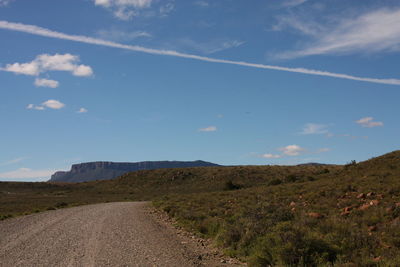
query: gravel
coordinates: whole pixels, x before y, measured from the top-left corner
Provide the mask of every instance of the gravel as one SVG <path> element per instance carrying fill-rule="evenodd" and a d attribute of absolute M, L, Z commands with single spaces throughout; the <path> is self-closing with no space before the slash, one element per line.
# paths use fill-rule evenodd
<path fill-rule="evenodd" d="M 125 202 L 90 205 L 45 212 L 2 221 L 0 225 L 0 266 L 129 266 L 195 266 L 204 265 L 199 260 L 199 256 L 183 244 L 182 240 L 177 238 L 175 233 L 152 218 L 148 211 L 148 203 L 142 202 Z"/>

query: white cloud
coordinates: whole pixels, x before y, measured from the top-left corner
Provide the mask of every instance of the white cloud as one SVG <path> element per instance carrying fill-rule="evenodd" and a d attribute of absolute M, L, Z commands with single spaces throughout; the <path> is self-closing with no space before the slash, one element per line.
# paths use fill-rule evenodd
<path fill-rule="evenodd" d="M 147 37 L 148 38 L 153 36 L 150 33 L 143 31 L 126 32 L 118 30 L 113 29 L 111 30 L 101 30 L 96 33 L 96 36 L 103 39 L 115 41 L 123 41 L 121 42 L 130 41 L 139 38 L 143 37 Z"/>
<path fill-rule="evenodd" d="M 26 109 L 43 110 L 47 109 L 45 108 L 54 109 L 61 109 L 65 107 L 65 104 L 57 100 L 53 100 L 51 99 L 44 102 L 40 105 L 36 105 L 32 104 L 27 105 Z"/>
<path fill-rule="evenodd" d="M 302 134 L 306 135 L 317 134 L 329 134 L 328 127 L 328 125 L 311 123 L 307 123 L 309 124 L 304 125 L 303 129 L 301 133 Z"/>
<path fill-rule="evenodd" d="M 101 6 L 108 9 L 112 11 L 115 17 L 122 20 L 129 20 L 134 17 L 138 15 L 139 11 L 139 10 L 150 7 L 153 1 L 151 0 L 94 0 L 96 6 Z"/>
<path fill-rule="evenodd" d="M 127 45 L 95 38 L 84 36 L 70 35 L 50 30 L 33 25 L 29 25 L 18 23 L 14 23 L 6 21 L 0 21 L 0 29 L 5 29 L 27 33 L 52 38 L 67 40 L 95 45 L 111 47 L 150 54 L 177 57 L 202 61 L 215 63 L 226 64 L 262 69 L 282 71 L 296 73 L 329 77 L 352 80 L 374 83 L 394 85 L 400 85 L 400 79 L 396 79 L 392 78 L 388 79 L 377 78 L 361 77 L 345 74 L 302 68 L 295 68 L 261 64 L 230 60 L 221 59 L 190 54 L 177 52 L 178 51 L 155 49 L 132 45 Z"/>
<path fill-rule="evenodd" d="M 375 118 L 371 117 L 363 117 L 355 122 L 363 127 L 371 128 L 375 127 L 379 127 L 384 126 L 383 122 L 376 121 L 372 120 Z"/>
<path fill-rule="evenodd" d="M 45 79 L 41 79 L 37 78 L 36 80 L 35 78 L 35 86 L 40 87 L 44 87 L 57 88 L 59 86 L 59 82 L 54 80 Z"/>
<path fill-rule="evenodd" d="M 89 111 L 87 109 L 82 107 L 83 108 L 81 108 L 76 112 L 79 113 L 86 113 Z"/>
<path fill-rule="evenodd" d="M 67 71 L 71 73 L 76 76 L 92 76 L 93 72 L 90 66 L 75 64 L 80 61 L 78 56 L 69 54 L 58 54 L 52 55 L 45 54 L 37 56 L 37 60 L 43 71 Z"/>
<path fill-rule="evenodd" d="M 277 150 L 281 152 L 280 154 L 267 153 L 261 155 L 262 158 L 273 159 L 277 159 L 282 158 L 287 156 L 292 157 L 298 156 L 303 154 L 307 152 L 308 153 L 316 154 L 323 153 L 330 151 L 330 149 L 328 148 L 322 148 L 317 150 L 311 151 L 297 145 L 287 145 L 289 146 L 278 148 Z"/>
<path fill-rule="evenodd" d="M 208 126 L 210 127 L 200 128 L 199 131 L 202 132 L 213 132 L 217 131 L 217 127 L 215 126 Z"/>
<path fill-rule="evenodd" d="M 152 0 L 95 0 L 95 5 L 98 5 L 106 7 L 114 6 L 121 7 L 129 7 L 142 8 L 146 8 L 151 6 Z"/>
<path fill-rule="evenodd" d="M 66 105 L 61 102 L 57 100 L 48 100 L 42 103 L 43 108 L 44 107 L 52 109 L 62 109 L 64 107 L 66 107 L 64 106 Z"/>
<path fill-rule="evenodd" d="M 266 154 L 261 155 L 261 157 L 269 159 L 275 159 L 283 157 L 281 156 L 283 155 L 273 154 L 268 153 Z"/>
<path fill-rule="evenodd" d="M 280 151 L 285 155 L 290 156 L 297 156 L 304 152 L 305 150 L 305 149 L 297 145 L 288 145 L 288 146 L 277 149 Z"/>
<path fill-rule="evenodd" d="M 16 74 L 22 74 L 27 75 L 36 76 L 40 74 L 40 68 L 37 62 L 33 61 L 29 63 L 21 63 L 7 64 L 5 68 L 1 68 L 1 70 L 15 73 Z"/>
<path fill-rule="evenodd" d="M 13 171 L 0 173 L 0 179 L 5 179 L 10 180 L 15 179 L 13 180 L 31 179 L 35 179 L 42 178 L 43 181 L 48 179 L 55 171 L 56 170 L 33 170 L 29 168 L 21 168 Z"/>
<path fill-rule="evenodd" d="M 59 54 L 51 55 L 47 54 L 43 54 L 36 57 L 33 61 L 26 63 L 21 63 L 7 64 L 5 68 L 0 69 L 1 70 L 15 73 L 16 74 L 21 74 L 35 76 L 48 71 L 66 71 L 71 73 L 76 76 L 92 76 L 93 72 L 90 66 L 82 65 L 78 65 L 77 62 L 79 62 L 79 57 L 75 55 L 67 54 Z"/>
<path fill-rule="evenodd" d="M 291 51 L 280 54 L 279 57 L 284 58 L 293 58 L 314 55 L 334 54 L 363 53 L 368 52 L 370 53 L 388 51 L 400 51 L 400 8 L 385 9 L 387 8 L 368 12 L 360 15 L 346 18 L 341 18 L 330 25 L 320 25 L 314 22 L 313 29 L 320 29 L 313 33 L 315 41 L 302 49 L 295 51 Z M 306 25 L 299 21 L 295 25 Z"/>
<path fill-rule="evenodd" d="M 91 76 L 93 73 L 91 67 L 83 65 L 78 65 L 73 71 L 73 75 L 83 77 Z"/>

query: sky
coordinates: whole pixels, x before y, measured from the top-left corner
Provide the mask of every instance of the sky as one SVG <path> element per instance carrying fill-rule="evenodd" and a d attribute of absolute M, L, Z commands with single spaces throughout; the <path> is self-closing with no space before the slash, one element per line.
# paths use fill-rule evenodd
<path fill-rule="evenodd" d="M 94 161 L 128 162 L 166 160 L 203 160 L 225 165 L 291 165 L 309 162 L 344 164 L 352 160 L 361 161 L 399 149 L 400 123 L 399 115 L 400 81 L 400 6 L 399 0 L 285 0 L 279 1 L 213 0 L 0 0 L 0 181 L 46 181 L 56 170 L 68 170 L 71 164 Z"/>

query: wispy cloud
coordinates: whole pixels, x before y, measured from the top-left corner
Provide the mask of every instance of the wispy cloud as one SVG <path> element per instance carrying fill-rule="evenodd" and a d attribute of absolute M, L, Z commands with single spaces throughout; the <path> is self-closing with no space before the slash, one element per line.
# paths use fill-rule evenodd
<path fill-rule="evenodd" d="M 294 145 L 290 145 L 276 149 L 281 153 L 277 154 L 273 153 L 268 153 L 260 155 L 262 158 L 273 159 L 278 159 L 286 157 L 294 157 L 299 156 L 305 154 L 316 154 L 328 152 L 331 150 L 328 148 L 321 148 L 317 150 L 309 150 L 305 148 L 298 145 L 292 144 Z"/>
<path fill-rule="evenodd" d="M 293 7 L 301 5 L 308 1 L 309 0 L 286 0 L 285 2 L 284 0 L 282 5 L 285 7 Z"/>
<path fill-rule="evenodd" d="M 270 28 L 274 31 L 282 31 L 288 28 L 295 30 L 298 33 L 305 35 L 315 36 L 316 37 L 324 31 L 327 29 L 324 26 L 314 22 L 309 19 L 299 18 L 298 16 L 294 15 L 290 14 L 292 15 L 286 15 L 277 17 L 277 23 Z"/>
<path fill-rule="evenodd" d="M 281 158 L 282 156 L 282 155 L 267 153 L 260 156 L 263 158 L 272 159 L 274 159 Z"/>
<path fill-rule="evenodd" d="M 94 0 L 94 2 L 96 6 L 100 6 L 109 10 L 112 11 L 115 17 L 122 20 L 129 20 L 138 15 L 140 11 L 141 10 L 150 7 L 153 1 L 151 0 Z"/>
<path fill-rule="evenodd" d="M 155 49 L 132 45 L 126 45 L 85 36 L 71 35 L 59 32 L 53 31 L 33 25 L 29 25 L 18 23 L 14 23 L 6 21 L 0 21 L 0 28 L 10 30 L 28 33 L 36 35 L 59 39 L 67 40 L 84 43 L 111 47 L 133 51 L 157 55 L 161 55 L 177 57 L 203 61 L 217 63 L 228 64 L 261 69 L 265 69 L 305 74 L 337 78 L 360 81 L 383 84 L 400 85 L 400 79 L 386 79 L 362 77 L 354 76 L 346 74 L 335 73 L 324 71 L 302 68 L 294 68 L 270 65 L 251 63 L 239 61 L 228 60 L 183 53 L 167 50 Z"/>
<path fill-rule="evenodd" d="M 194 51 L 203 53 L 204 54 L 211 54 L 219 52 L 225 50 L 238 47 L 244 44 L 245 42 L 237 40 L 222 39 L 218 39 L 206 42 L 201 42 L 193 40 L 189 38 L 184 38 L 177 40 L 175 44 L 181 48 L 185 49 L 187 48 Z"/>
<path fill-rule="evenodd" d="M 61 109 L 65 107 L 65 104 L 57 100 L 56 100 L 51 99 L 44 102 L 40 105 L 29 104 L 26 108 L 28 109 L 41 110 L 45 110 L 46 108 L 53 109 L 57 109 L 55 110 Z"/>
<path fill-rule="evenodd" d="M 32 179 L 44 181 L 48 179 L 55 171 L 56 170 L 35 170 L 28 168 L 21 168 L 13 171 L 0 173 L 0 179 L 7 180 L 15 180 L 15 181 L 27 179 Z"/>
<path fill-rule="evenodd" d="M 79 113 L 86 113 L 89 111 L 87 109 L 82 107 L 83 108 L 81 108 L 76 112 Z"/>
<path fill-rule="evenodd" d="M 217 127 L 215 126 L 207 126 L 209 127 L 201 128 L 197 131 L 204 132 L 213 132 L 217 131 Z"/>
<path fill-rule="evenodd" d="M 298 50 L 285 52 L 278 55 L 281 58 L 292 58 L 316 55 L 332 54 L 363 53 L 372 53 L 388 51 L 400 51 L 400 8 L 388 9 L 387 8 L 368 12 L 354 17 L 341 18 L 327 25 L 322 25 L 318 23 L 306 22 L 294 17 L 288 17 L 282 21 L 278 26 L 282 27 L 282 23 L 297 29 L 302 32 L 313 36 L 314 41 L 303 48 Z"/>
<path fill-rule="evenodd" d="M 6 166 L 14 164 L 21 162 L 26 158 L 24 157 L 18 157 L 20 158 L 16 158 L 2 163 L 0 163 L 0 166 Z"/>
<path fill-rule="evenodd" d="M 110 30 L 100 30 L 96 32 L 96 36 L 103 39 L 107 40 L 116 41 L 120 41 L 124 42 L 133 40 L 139 38 L 144 38 L 142 37 L 148 38 L 153 36 L 149 33 L 144 31 L 137 31 L 129 32 L 112 29 Z"/>
<path fill-rule="evenodd" d="M 33 110 L 42 110 L 46 109 L 44 107 L 40 105 L 28 104 L 26 107 L 26 109 Z"/>
<path fill-rule="evenodd" d="M 0 7 L 2 7 L 6 6 L 10 3 L 14 1 L 15 0 L 0 0 Z"/>
<path fill-rule="evenodd" d="M 376 127 L 380 127 L 384 126 L 384 123 L 379 121 L 374 121 L 374 118 L 372 117 L 363 117 L 355 122 L 363 127 L 371 128 Z"/>
<path fill-rule="evenodd" d="M 277 149 L 282 152 L 282 154 L 289 156 L 297 156 L 306 151 L 305 149 L 297 145 L 288 145 L 288 146 Z"/>
<path fill-rule="evenodd" d="M 174 3 L 170 2 L 164 5 L 159 8 L 159 12 L 161 16 L 161 17 L 165 17 L 169 15 L 169 13 L 171 13 L 175 8 L 175 7 Z"/>
<path fill-rule="evenodd" d="M 209 7 L 210 4 L 208 2 L 200 0 L 201 1 L 195 1 L 194 4 L 201 7 Z"/>
<path fill-rule="evenodd" d="M 40 87 L 44 87 L 57 88 L 59 86 L 59 82 L 54 80 L 46 79 L 42 79 L 38 78 L 36 79 L 35 80 L 35 86 Z"/>
<path fill-rule="evenodd" d="M 306 124 L 305 124 L 302 130 L 303 131 L 299 133 L 305 135 L 320 134 L 327 134 L 329 133 L 328 128 L 329 126 L 324 124 L 308 123 Z"/>
<path fill-rule="evenodd" d="M 338 137 L 339 138 L 347 138 L 351 140 L 361 139 L 365 139 L 365 140 L 369 138 L 368 136 L 358 136 L 350 134 L 338 134 L 330 133 L 330 132 L 325 136 L 328 138 Z"/>
<path fill-rule="evenodd" d="M 329 148 L 320 148 L 322 149 L 318 149 L 316 153 L 323 153 L 331 151 L 331 149 Z"/>

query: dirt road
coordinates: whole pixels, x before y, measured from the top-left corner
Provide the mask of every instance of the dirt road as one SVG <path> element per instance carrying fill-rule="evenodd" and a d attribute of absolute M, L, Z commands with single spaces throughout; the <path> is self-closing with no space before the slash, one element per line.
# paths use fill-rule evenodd
<path fill-rule="evenodd" d="M 198 259 L 195 252 L 191 252 L 189 248 L 176 238 L 175 234 L 155 221 L 146 211 L 146 203 L 136 202 L 125 203 L 109 203 L 92 205 L 63 209 L 25 216 L 0 222 L 0 266 L 136 266 L 198 266 L 203 264 Z M 221 265 L 216 262 L 215 265 Z"/>

